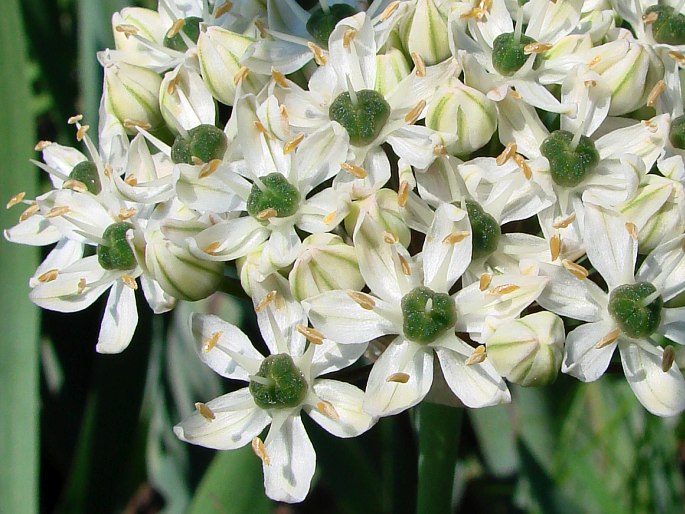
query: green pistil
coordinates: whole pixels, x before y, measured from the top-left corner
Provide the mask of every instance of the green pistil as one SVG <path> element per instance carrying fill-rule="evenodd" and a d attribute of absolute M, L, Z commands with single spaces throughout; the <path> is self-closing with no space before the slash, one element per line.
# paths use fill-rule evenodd
<path fill-rule="evenodd" d="M 199 25 L 203 18 L 195 17 L 188 17 L 184 19 L 184 24 L 182 30 L 170 37 L 165 36 L 162 44 L 166 47 L 177 51 L 184 52 L 187 50 L 187 46 L 181 35 L 181 31 L 192 41 L 196 43 L 199 37 L 200 30 Z"/>
<path fill-rule="evenodd" d="M 329 118 L 341 124 L 349 134 L 350 143 L 357 146 L 361 146 L 371 143 L 380 133 L 388 119 L 391 111 L 390 106 L 381 94 L 373 90 L 360 90 L 355 93 L 356 103 L 349 92 L 341 93 L 331 104 L 329 110 Z"/>
<path fill-rule="evenodd" d="M 126 238 L 126 232 L 134 227 L 129 223 L 122 222 L 110 225 L 105 230 L 102 237 L 104 243 L 97 246 L 97 251 L 98 261 L 101 267 L 107 270 L 129 270 L 135 268 L 137 264 L 136 258 L 130 245 Z"/>
<path fill-rule="evenodd" d="M 680 45 L 685 44 L 685 15 L 680 13 L 676 13 L 673 7 L 665 5 L 652 5 L 645 12 L 646 18 L 652 13 L 656 13 L 657 17 L 652 24 L 652 32 L 654 39 L 657 43 L 673 45 Z"/>
<path fill-rule="evenodd" d="M 75 165 L 69 175 L 69 178 L 80 182 L 85 185 L 89 192 L 95 195 L 99 194 L 101 191 L 101 184 L 97 168 L 93 162 L 87 161 L 82 161 Z"/>
<path fill-rule="evenodd" d="M 563 130 L 557 130 L 545 139 L 540 148 L 541 154 L 548 159 L 552 178 L 557 185 L 565 187 L 574 187 L 580 184 L 599 162 L 599 154 L 592 140 L 585 136 L 581 136 L 574 150 L 572 143 L 574 136 L 571 132 Z"/>
<path fill-rule="evenodd" d="M 291 408 L 296 407 L 304 401 L 308 389 L 308 385 L 303 374 L 294 363 L 290 355 L 286 354 L 277 354 L 266 357 L 262 363 L 256 375 L 251 380 L 249 384 L 249 390 L 258 406 L 264 409 L 277 408 Z"/>
<path fill-rule="evenodd" d="M 669 132 L 669 139 L 672 145 L 676 148 L 681 149 L 685 149 L 685 115 L 681 115 L 672 120 Z"/>
<path fill-rule="evenodd" d="M 290 184 L 282 174 L 278 173 L 272 173 L 259 179 L 262 185 L 254 183 L 247 201 L 247 210 L 250 215 L 254 217 L 267 219 L 270 217 L 277 217 L 281 218 L 290 216 L 295 214 L 299 208 L 300 194 L 296 187 Z"/>
<path fill-rule="evenodd" d="M 212 125 L 206 124 L 195 127 L 187 132 L 187 138 L 184 138 L 180 135 L 176 137 L 171 150 L 171 155 L 172 161 L 176 163 L 195 164 L 193 157 L 194 157 L 205 163 L 209 162 L 215 159 L 222 159 L 227 149 L 228 144 L 225 133 L 220 129 Z"/>
<path fill-rule="evenodd" d="M 347 4 L 338 4 L 329 5 L 328 12 L 323 11 L 320 7 L 313 12 L 306 24 L 306 30 L 313 38 L 318 45 L 327 48 L 330 35 L 338 22 L 347 17 L 355 15 L 358 11 L 353 7 Z"/>
<path fill-rule="evenodd" d="M 466 205 L 472 232 L 472 259 L 477 259 L 486 257 L 490 255 L 496 250 L 501 234 L 501 229 L 494 217 L 484 211 L 479 204 L 471 200 L 467 200 Z"/>
<path fill-rule="evenodd" d="M 656 331 L 660 324 L 663 301 L 659 295 L 655 299 L 656 288 L 651 283 L 645 282 L 623 285 L 616 288 L 610 293 L 608 308 L 610 314 L 621 330 L 626 335 L 633 338 L 648 337 Z"/>
<path fill-rule="evenodd" d="M 425 344 L 433 342 L 441 335 L 455 326 L 457 318 L 454 301 L 447 293 L 437 293 L 426 287 L 417 287 L 403 297 L 401 301 L 401 307 L 403 315 L 403 329 L 405 337 L 415 342 Z"/>
<path fill-rule="evenodd" d="M 526 45 L 537 42 L 533 38 L 523 35 L 516 41 L 514 33 L 503 33 L 496 37 L 493 42 L 492 65 L 501 75 L 510 76 L 517 72 L 526 62 L 529 56 L 525 54 L 524 49 Z"/>

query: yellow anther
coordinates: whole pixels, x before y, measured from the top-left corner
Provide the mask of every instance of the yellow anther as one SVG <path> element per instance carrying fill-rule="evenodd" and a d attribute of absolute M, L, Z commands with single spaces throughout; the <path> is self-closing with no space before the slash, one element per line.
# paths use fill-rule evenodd
<path fill-rule="evenodd" d="M 222 161 L 221 159 L 212 159 L 210 162 L 205 164 L 201 170 L 198 176 L 199 179 L 205 178 L 211 175 L 216 172 L 220 165 L 221 165 Z"/>
<path fill-rule="evenodd" d="M 137 212 L 136 208 L 131 207 L 126 209 L 121 209 L 117 215 L 119 219 L 123 221 L 129 219 L 134 216 Z"/>
<path fill-rule="evenodd" d="M 491 295 L 502 296 L 511 293 L 520 289 L 520 286 L 513 284 L 506 284 L 497 286 L 487 292 L 486 294 Z"/>
<path fill-rule="evenodd" d="M 335 408 L 330 402 L 326 401 L 321 401 L 316 404 L 316 409 L 321 413 L 333 420 L 339 420 L 340 416 Z"/>
<path fill-rule="evenodd" d="M 408 181 L 401 181 L 398 192 L 398 205 L 404 208 L 408 200 L 410 190 Z"/>
<path fill-rule="evenodd" d="M 526 179 L 529 180 L 532 178 L 532 171 L 530 167 L 525 160 L 524 157 L 519 154 L 515 154 L 513 158 L 514 160 Z"/>
<path fill-rule="evenodd" d="M 273 218 L 278 216 L 278 211 L 274 208 L 268 208 L 259 212 L 258 214 L 254 217 L 260 221 L 267 221 Z"/>
<path fill-rule="evenodd" d="M 169 81 L 167 87 L 167 93 L 170 94 L 174 94 L 175 92 L 177 87 L 181 80 L 181 76 L 180 75 L 176 75 L 175 77 L 170 80 Z"/>
<path fill-rule="evenodd" d="M 580 280 L 584 280 L 588 277 L 589 273 L 587 269 L 580 265 L 574 262 L 567 259 L 562 259 L 562 266 Z"/>
<path fill-rule="evenodd" d="M 243 66 L 234 74 L 233 79 L 234 84 L 236 85 L 248 75 L 250 70 L 245 66 Z"/>
<path fill-rule="evenodd" d="M 597 86 L 597 81 L 593 79 L 588 79 L 583 81 L 584 85 L 584 86 L 588 88 Z"/>
<path fill-rule="evenodd" d="M 664 348 L 662 356 L 662 372 L 668 372 L 674 364 L 675 358 L 675 352 L 673 346 L 669 345 Z"/>
<path fill-rule="evenodd" d="M 561 239 L 559 235 L 555 234 L 551 239 L 549 243 L 550 253 L 551 257 L 551 261 L 555 261 L 559 256 L 561 252 Z"/>
<path fill-rule="evenodd" d="M 228 1 L 215 8 L 213 14 L 214 18 L 218 18 L 223 15 L 229 12 L 233 7 L 233 3 L 229 1 Z"/>
<path fill-rule="evenodd" d="M 85 278 L 80 278 L 77 285 L 77 292 L 78 294 L 82 294 L 84 290 L 85 290 L 87 286 L 87 282 Z"/>
<path fill-rule="evenodd" d="M 283 119 L 284 124 L 288 125 L 288 113 L 287 109 L 285 105 L 281 104 L 279 108 L 279 112 L 281 116 Z"/>
<path fill-rule="evenodd" d="M 128 287 L 133 290 L 137 290 L 138 288 L 137 282 L 133 276 L 126 274 L 124 274 L 121 278 L 123 283 Z"/>
<path fill-rule="evenodd" d="M 128 39 L 128 37 L 137 35 L 139 31 L 137 27 L 133 25 L 129 24 L 120 24 L 115 27 L 115 31 L 124 34 Z"/>
<path fill-rule="evenodd" d="M 217 344 L 221 337 L 224 331 L 217 331 L 212 334 L 209 339 L 205 341 L 202 347 L 202 352 L 207 353 L 211 351 Z"/>
<path fill-rule="evenodd" d="M 512 89 L 509 89 L 508 92 L 508 96 L 509 94 L 512 98 L 517 99 L 517 100 L 522 98 L 520 94 L 516 90 Z"/>
<path fill-rule="evenodd" d="M 51 269 L 38 276 L 37 280 L 42 283 L 50 282 L 54 280 L 58 277 L 59 270 L 57 269 Z"/>
<path fill-rule="evenodd" d="M 83 115 L 81 114 L 77 114 L 68 118 L 67 123 L 71 125 L 75 124 L 79 122 L 83 119 Z"/>
<path fill-rule="evenodd" d="M 380 20 L 383 21 L 387 20 L 399 7 L 401 1 L 397 0 L 389 4 L 380 15 Z"/>
<path fill-rule="evenodd" d="M 183 18 L 179 18 L 173 23 L 171 27 L 166 34 L 167 39 L 168 38 L 172 38 L 178 34 L 183 28 L 185 24 L 185 20 Z"/>
<path fill-rule="evenodd" d="M 675 51 L 669 51 L 668 55 L 680 65 L 685 65 L 685 57 L 682 53 Z"/>
<path fill-rule="evenodd" d="M 69 189 L 78 192 L 83 193 L 88 191 L 87 187 L 84 183 L 79 181 L 75 179 L 67 179 L 62 185 L 62 189 Z"/>
<path fill-rule="evenodd" d="M 205 164 L 203 160 L 202 159 L 198 157 L 193 155 L 192 157 L 191 155 L 191 161 L 193 165 L 203 165 Z"/>
<path fill-rule="evenodd" d="M 323 222 L 327 225 L 331 224 L 335 219 L 337 215 L 337 210 L 334 210 L 326 215 L 323 219 Z"/>
<path fill-rule="evenodd" d="M 404 116 L 404 119 L 407 124 L 412 124 L 417 121 L 422 112 L 426 105 L 426 101 L 422 99 Z"/>
<path fill-rule="evenodd" d="M 575 211 L 574 213 L 572 213 L 567 217 L 555 223 L 552 224 L 553 228 L 557 229 L 566 228 L 572 224 L 575 221 L 576 217 Z"/>
<path fill-rule="evenodd" d="M 78 142 L 82 141 L 85 136 L 85 135 L 89 129 L 89 125 L 82 125 L 77 128 L 76 138 Z"/>
<path fill-rule="evenodd" d="M 471 233 L 467 231 L 456 231 L 443 238 L 442 242 L 445 244 L 455 244 L 461 242 L 467 238 Z"/>
<path fill-rule="evenodd" d="M 259 132 L 265 136 L 266 138 L 270 138 L 270 134 L 264 126 L 259 120 L 255 120 L 253 123 L 254 126 L 257 130 Z"/>
<path fill-rule="evenodd" d="M 386 382 L 391 382 L 404 384 L 408 382 L 410 378 L 410 375 L 406 373 L 402 372 L 397 372 L 390 375 L 386 378 Z"/>
<path fill-rule="evenodd" d="M 106 177 L 111 177 L 113 172 L 113 169 L 111 165 L 108 164 L 104 166 L 103 172 Z"/>
<path fill-rule="evenodd" d="M 524 46 L 524 55 L 536 54 L 540 54 L 545 52 L 551 49 L 553 45 L 549 43 L 545 43 L 535 42 L 536 43 L 531 43 Z"/>
<path fill-rule="evenodd" d="M 411 58 L 414 64 L 416 72 L 416 77 L 425 77 L 426 73 L 426 67 L 425 63 L 422 58 L 419 54 L 415 52 L 411 52 Z"/>
<path fill-rule="evenodd" d="M 252 449 L 255 454 L 266 466 L 270 465 L 270 460 L 263 442 L 259 437 L 253 437 L 251 444 Z"/>
<path fill-rule="evenodd" d="M 485 291 L 489 286 L 491 282 L 493 277 L 491 274 L 487 273 L 483 273 L 480 277 L 479 282 L 479 287 L 480 291 Z"/>
<path fill-rule="evenodd" d="M 70 212 L 70 208 L 67 206 L 56 206 L 58 207 L 54 207 L 49 211 L 45 214 L 45 218 L 53 218 L 61 216 Z"/>
<path fill-rule="evenodd" d="M 666 87 L 664 80 L 662 79 L 657 82 L 650 92 L 647 99 L 646 106 L 655 107 L 658 97 L 665 91 Z"/>
<path fill-rule="evenodd" d="M 496 165 L 500 166 L 504 165 L 507 161 L 515 155 L 517 151 L 517 147 L 516 143 L 508 143 L 504 149 L 496 158 Z"/>
<path fill-rule="evenodd" d="M 313 328 L 300 324 L 296 325 L 296 330 L 301 334 L 311 343 L 315 345 L 319 345 L 323 344 L 325 337 L 321 332 Z"/>
<path fill-rule="evenodd" d="M 658 132 L 658 127 L 654 121 L 652 120 L 642 120 L 641 122 L 643 126 L 645 126 L 649 132 L 654 133 Z"/>
<path fill-rule="evenodd" d="M 265 295 L 263 299 L 259 302 L 255 308 L 255 312 L 258 313 L 265 309 L 269 305 L 275 300 L 278 294 L 276 290 L 272 290 Z"/>
<path fill-rule="evenodd" d="M 20 192 L 11 197 L 9 201 L 8 201 L 6 205 L 6 209 L 9 209 L 14 206 L 22 202 L 26 195 L 26 193 L 24 192 Z"/>
<path fill-rule="evenodd" d="M 256 27 L 257 28 L 262 38 L 266 38 L 268 35 L 268 31 L 266 26 L 264 22 L 258 19 L 254 21 L 255 28 Z"/>
<path fill-rule="evenodd" d="M 612 344 L 617 340 L 620 335 L 620 332 L 618 328 L 615 328 L 603 337 L 595 344 L 594 349 L 601 349 L 608 346 Z"/>
<path fill-rule="evenodd" d="M 326 65 L 327 59 L 325 55 L 323 50 L 318 46 L 312 42 L 308 42 L 307 45 L 310 50 L 314 54 L 314 59 L 317 65 L 322 66 Z"/>
<path fill-rule="evenodd" d="M 363 168 L 359 166 L 345 162 L 340 165 L 341 168 L 357 178 L 362 179 L 366 178 L 368 175 L 367 171 Z"/>
<path fill-rule="evenodd" d="M 600 55 L 596 55 L 588 64 L 588 66 L 591 68 L 597 65 L 602 59 Z"/>
<path fill-rule="evenodd" d="M 30 205 L 19 217 L 19 221 L 22 222 L 26 220 L 38 212 L 40 209 L 38 205 L 34 203 L 34 204 Z"/>
<path fill-rule="evenodd" d="M 286 143 L 283 148 L 283 154 L 287 155 L 293 152 L 300 144 L 304 140 L 305 134 L 301 132 L 292 139 Z"/>
<path fill-rule="evenodd" d="M 398 240 L 395 235 L 391 233 L 386 231 L 383 235 L 383 239 L 385 243 L 395 245 L 398 241 Z"/>
<path fill-rule="evenodd" d="M 138 182 L 137 178 L 133 175 L 129 175 L 124 178 L 124 182 L 130 186 L 133 187 L 137 186 Z"/>
<path fill-rule="evenodd" d="M 373 310 L 376 304 L 373 298 L 367 294 L 356 291 L 348 290 L 347 295 L 361 307 L 366 310 Z"/>
<path fill-rule="evenodd" d="M 281 87 L 284 88 L 289 88 L 289 86 L 286 78 L 284 74 L 276 69 L 272 69 L 271 74 L 274 81 L 276 83 Z"/>
<path fill-rule="evenodd" d="M 487 14 L 487 10 L 483 9 L 479 7 L 475 7 L 460 16 L 460 18 L 465 19 L 473 19 L 482 20 Z"/>
<path fill-rule="evenodd" d="M 649 24 L 653 24 L 658 19 L 658 15 L 657 12 L 651 12 L 647 14 L 644 14 L 642 17 L 643 22 L 647 25 Z"/>
<path fill-rule="evenodd" d="M 35 145 L 34 150 L 37 151 L 41 151 L 54 143 L 50 142 L 52 141 L 42 140 Z"/>
<path fill-rule="evenodd" d="M 140 128 L 144 130 L 149 130 L 153 127 L 149 122 L 142 120 L 128 119 L 123 120 L 123 126 L 127 129 L 132 129 Z"/>
<path fill-rule="evenodd" d="M 196 402 L 195 407 L 198 413 L 205 419 L 209 421 L 213 421 L 216 417 L 213 411 L 205 404 L 201 402 Z"/>
<path fill-rule="evenodd" d="M 638 239 L 638 231 L 637 227 L 634 223 L 630 222 L 625 223 L 625 227 L 628 232 L 633 240 L 637 241 Z"/>
<path fill-rule="evenodd" d="M 408 262 L 404 256 L 398 254 L 398 256 L 403 274 L 407 276 L 411 276 L 412 275 L 412 271 L 410 266 Z"/>
<path fill-rule="evenodd" d="M 210 255 L 214 255 L 220 247 L 222 242 L 218 241 L 214 241 L 202 249 L 204 252 Z"/>
<path fill-rule="evenodd" d="M 355 38 L 357 33 L 357 30 L 353 29 L 347 29 L 343 35 L 343 48 L 348 49 Z"/>
<path fill-rule="evenodd" d="M 438 144 L 433 147 L 433 154 L 437 157 L 443 156 L 447 155 L 447 147 L 442 144 Z"/>
<path fill-rule="evenodd" d="M 486 348 L 484 345 L 480 345 L 475 348 L 471 355 L 465 360 L 465 364 L 469 366 L 482 363 L 487 357 Z"/>

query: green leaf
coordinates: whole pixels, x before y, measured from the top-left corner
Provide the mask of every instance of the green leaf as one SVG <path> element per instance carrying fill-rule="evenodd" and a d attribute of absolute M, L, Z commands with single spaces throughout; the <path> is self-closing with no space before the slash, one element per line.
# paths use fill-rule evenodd
<path fill-rule="evenodd" d="M 0 470 L 0 513 L 32 513 L 38 511 L 38 460 L 39 380 L 38 311 L 28 300 L 28 279 L 36 270 L 38 253 L 35 249 L 11 244 L 3 240 L 0 244 L 0 262 L 3 272 L 2 287 L 0 291 L 0 307 L 2 311 L 2 358 L 0 364 L 0 452 L 2 459 Z M 19 10 L 20 0 L 5 0 L 0 3 L 0 76 L 0 97 L 3 103 L 3 122 L 0 126 L 0 153 L 2 190 L 6 196 L 24 190 L 29 198 L 34 198 L 38 175 L 28 161 L 34 142 L 33 122 L 25 36 Z M 15 224 L 23 207 L 19 205 L 10 210 L 1 209 L 0 224 L 4 230 Z"/>
<path fill-rule="evenodd" d="M 510 418 L 510 405 L 499 405 L 494 407 L 475 409 L 469 409 L 467 413 L 471 422 L 482 453 L 487 466 L 497 478 L 513 474 L 518 466 L 518 462 L 516 446 L 516 436 Z"/>

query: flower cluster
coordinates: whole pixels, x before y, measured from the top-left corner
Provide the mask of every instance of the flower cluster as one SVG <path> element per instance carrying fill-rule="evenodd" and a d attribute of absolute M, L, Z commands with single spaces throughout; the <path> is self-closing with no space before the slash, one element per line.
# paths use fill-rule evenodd
<path fill-rule="evenodd" d="M 427 397 L 437 372 L 465 407 L 483 407 L 510 401 L 507 381 L 527 386 L 548 384 L 562 371 L 588 383 L 607 372 L 617 348 L 626 380 L 647 411 L 668 417 L 685 410 L 685 384 L 673 344 L 685 344 L 685 185 L 685 121 L 680 75 L 685 63 L 685 14 L 682 1 L 424 0 L 325 1 L 308 12 L 294 1 L 159 0 L 159 9 L 125 8 L 112 18 L 116 47 L 98 54 L 105 74 L 97 149 L 79 115 L 69 120 L 88 152 L 44 141 L 37 144 L 54 189 L 30 201 L 18 193 L 7 205 L 27 204 L 18 224 L 4 232 L 10 242 L 55 246 L 30 279 L 30 297 L 40 307 L 65 312 L 84 309 L 109 289 L 97 352 L 118 353 L 128 346 L 137 322 L 135 291 L 139 284 L 154 313 L 169 311 L 180 300 L 199 300 L 222 290 L 227 270 L 234 269 L 253 305 L 269 355 L 264 357 L 238 328 L 212 315 L 195 314 L 191 321 L 199 357 L 221 376 L 248 382 L 245 388 L 197 405 L 197 412 L 174 428 L 180 439 L 221 450 L 250 445 L 263 463 L 266 494 L 275 499 L 297 503 L 307 496 L 316 458 L 299 415 L 303 411 L 334 436 L 353 437 L 369 429 L 378 418 L 405 411 Z M 372 364 L 364 390 L 326 375 L 361 361 Z"/>

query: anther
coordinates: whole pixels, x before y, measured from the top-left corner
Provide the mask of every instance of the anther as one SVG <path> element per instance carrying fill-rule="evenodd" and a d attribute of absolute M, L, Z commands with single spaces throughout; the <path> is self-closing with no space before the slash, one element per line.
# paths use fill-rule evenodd
<path fill-rule="evenodd" d="M 265 295 L 263 299 L 259 302 L 255 308 L 255 312 L 258 313 L 262 311 L 269 305 L 274 301 L 278 293 L 274 289 Z"/>
<path fill-rule="evenodd" d="M 513 284 L 506 284 L 497 286 L 485 293 L 489 295 L 493 295 L 502 296 L 511 293 L 520 289 L 520 286 Z"/>
<path fill-rule="evenodd" d="M 401 207 L 405 207 L 406 203 L 407 203 L 410 189 L 408 181 L 401 181 L 398 191 L 398 205 Z"/>
<path fill-rule="evenodd" d="M 567 259 L 562 259 L 562 266 L 580 280 L 584 280 L 588 278 L 589 273 L 587 269 L 580 265 L 572 261 Z"/>
<path fill-rule="evenodd" d="M 515 155 L 517 151 L 517 147 L 516 143 L 509 143 L 501 153 L 497 156 L 495 161 L 498 166 L 502 166 L 511 158 Z"/>
<path fill-rule="evenodd" d="M 249 74 L 249 68 L 243 66 L 234 74 L 233 79 L 234 84 L 236 85 L 242 80 Z"/>
<path fill-rule="evenodd" d="M 173 94 L 176 90 L 177 87 L 181 80 L 181 79 L 180 75 L 176 75 L 175 77 L 170 80 L 167 86 L 167 90 L 168 94 Z"/>
<path fill-rule="evenodd" d="M 24 192 L 20 192 L 10 198 L 6 205 L 6 209 L 9 209 L 14 206 L 22 202 L 26 195 L 26 193 Z"/>
<path fill-rule="evenodd" d="M 37 151 L 41 151 L 54 143 L 50 142 L 52 141 L 42 140 L 35 145 L 34 150 Z"/>
<path fill-rule="evenodd" d="M 209 339 L 206 340 L 202 347 L 202 352 L 207 353 L 211 351 L 216 345 L 221 337 L 223 333 L 222 331 L 217 331 L 212 334 Z"/>
<path fill-rule="evenodd" d="M 682 53 L 675 51 L 669 51 L 668 55 L 680 65 L 685 65 L 685 57 Z"/>
<path fill-rule="evenodd" d="M 555 261 L 559 257 L 561 250 L 561 239 L 559 235 L 555 234 L 550 240 L 549 245 L 550 249 L 551 261 Z"/>
<path fill-rule="evenodd" d="M 326 65 L 327 59 L 322 49 L 318 46 L 312 42 L 308 42 L 307 45 L 310 50 L 313 53 L 316 64 L 320 66 Z"/>
<path fill-rule="evenodd" d="M 35 214 L 40 210 L 40 207 L 36 204 L 35 203 L 31 205 L 19 216 L 19 221 L 22 222 L 26 220 Z"/>
<path fill-rule="evenodd" d="M 87 286 L 87 282 L 85 278 L 80 278 L 77 284 L 77 294 L 82 294 L 86 288 Z"/>
<path fill-rule="evenodd" d="M 597 81 L 593 79 L 588 79 L 583 81 L 584 86 L 588 88 L 597 86 Z"/>
<path fill-rule="evenodd" d="M 644 14 L 642 17 L 643 22 L 647 25 L 652 24 L 657 21 L 658 17 L 658 16 L 657 12 L 651 12 L 647 14 Z"/>
<path fill-rule="evenodd" d="M 209 421 L 213 421 L 216 417 L 213 411 L 205 404 L 201 402 L 196 402 L 195 407 L 198 413 L 205 419 Z"/>
<path fill-rule="evenodd" d="M 447 147 L 442 144 L 438 144 L 433 147 L 433 155 L 437 157 L 443 156 L 447 155 Z"/>
<path fill-rule="evenodd" d="M 536 43 L 531 43 L 524 46 L 524 54 L 528 55 L 533 54 L 540 54 L 545 52 L 551 49 L 553 45 L 549 43 L 545 43 L 535 42 Z"/>
<path fill-rule="evenodd" d="M 404 384 L 408 382 L 410 378 L 410 375 L 406 373 L 402 372 L 397 372 L 390 375 L 386 378 L 386 382 L 391 382 Z"/>
<path fill-rule="evenodd" d="M 51 269 L 37 277 L 37 280 L 42 283 L 50 282 L 54 280 L 58 277 L 59 270 L 57 269 Z"/>
<path fill-rule="evenodd" d="M 190 158 L 193 165 L 203 165 L 205 164 L 203 160 L 200 158 L 196 156 L 192 155 L 191 158 Z"/>
<path fill-rule="evenodd" d="M 361 307 L 366 310 L 373 310 L 376 304 L 373 298 L 366 294 L 356 291 L 348 290 L 347 295 Z"/>
<path fill-rule="evenodd" d="M 183 28 L 185 24 L 185 20 L 183 18 L 179 18 L 174 22 L 169 30 L 166 34 L 167 39 L 168 38 L 172 38 L 178 34 Z"/>
<path fill-rule="evenodd" d="M 422 99 L 404 116 L 404 119 L 407 124 L 412 124 L 416 122 L 426 105 L 426 101 Z"/>
<path fill-rule="evenodd" d="M 124 274 L 121 278 L 123 283 L 128 287 L 133 290 L 137 290 L 138 288 L 137 282 L 133 276 L 126 274 Z"/>
<path fill-rule="evenodd" d="M 649 132 L 654 133 L 658 132 L 658 126 L 651 120 L 642 120 L 641 122 L 643 126 L 645 126 Z"/>
<path fill-rule="evenodd" d="M 258 19 L 254 21 L 255 28 L 256 27 L 260 33 L 261 38 L 266 38 L 268 35 L 268 33 L 266 25 L 260 20 Z"/>
<path fill-rule="evenodd" d="M 658 97 L 665 91 L 666 87 L 665 83 L 663 79 L 660 79 L 655 85 L 650 92 L 647 99 L 646 105 L 653 108 L 656 104 Z"/>
<path fill-rule="evenodd" d="M 465 360 L 465 365 L 469 366 L 482 363 L 487 357 L 486 348 L 484 345 L 480 345 L 475 348 L 471 355 Z"/>
<path fill-rule="evenodd" d="M 442 243 L 447 244 L 455 244 L 460 242 L 467 238 L 471 233 L 467 231 L 456 231 L 448 235 L 443 238 Z"/>
<path fill-rule="evenodd" d="M 514 160 L 526 179 L 529 180 L 532 178 L 532 171 L 530 167 L 526 162 L 523 156 L 516 153 L 513 157 Z"/>
<path fill-rule="evenodd" d="M 662 356 L 662 364 L 661 368 L 664 373 L 668 372 L 674 364 L 675 358 L 675 352 L 673 346 L 669 345 L 664 348 Z"/>
<path fill-rule="evenodd" d="M 323 414 L 329 418 L 336 421 L 340 419 L 340 416 L 335 408 L 330 402 L 326 401 L 321 401 L 316 404 L 316 408 L 319 412 Z"/>
<path fill-rule="evenodd" d="M 321 332 L 313 328 L 300 324 L 296 325 L 296 330 L 301 334 L 311 343 L 315 345 L 320 345 L 324 342 L 325 337 Z"/>
<path fill-rule="evenodd" d="M 356 36 L 357 32 L 357 30 L 353 29 L 348 29 L 343 35 L 343 48 L 348 49 Z"/>
<path fill-rule="evenodd" d="M 334 210 L 326 215 L 323 219 L 323 222 L 327 225 L 331 224 L 333 222 L 337 215 L 337 210 Z"/>
<path fill-rule="evenodd" d="M 262 134 L 267 138 L 270 138 L 270 134 L 264 126 L 259 120 L 255 120 L 253 123 L 255 128 Z"/>
<path fill-rule="evenodd" d="M 509 95 L 513 98 L 518 100 L 522 98 L 520 93 L 513 89 L 509 89 L 508 92 Z"/>
<path fill-rule="evenodd" d="M 218 7 L 214 9 L 213 15 L 215 19 L 227 13 L 232 10 L 233 6 L 232 2 L 227 1 Z"/>
<path fill-rule="evenodd" d="M 138 29 L 136 26 L 129 24 L 120 24 L 115 27 L 115 31 L 121 33 L 123 33 L 127 38 L 131 36 L 134 36 L 138 34 Z"/>
<path fill-rule="evenodd" d="M 278 211 L 274 208 L 268 208 L 259 212 L 255 217 L 260 221 L 267 221 L 273 218 L 278 216 Z"/>
<path fill-rule="evenodd" d="M 136 208 L 130 207 L 132 208 L 125 209 L 121 209 L 118 214 L 117 217 L 122 221 L 129 219 L 134 216 L 137 212 Z"/>
<path fill-rule="evenodd" d="M 282 103 L 279 108 L 279 112 L 281 116 L 283 119 L 284 124 L 288 125 L 288 114 L 286 106 Z"/>
<path fill-rule="evenodd" d="M 202 249 L 207 254 L 211 255 L 215 254 L 220 247 L 222 242 L 218 241 L 214 241 Z"/>
<path fill-rule="evenodd" d="M 45 218 L 52 218 L 61 216 L 70 212 L 70 208 L 67 206 L 56 206 L 58 207 L 54 207 L 49 211 L 45 214 Z"/>
<path fill-rule="evenodd" d="M 489 286 L 491 282 L 493 277 L 491 274 L 487 273 L 483 273 L 480 277 L 479 282 L 479 287 L 480 291 L 485 291 Z"/>
<path fill-rule="evenodd" d="M 414 64 L 416 71 L 416 76 L 422 78 L 420 77 L 425 77 L 426 73 L 426 67 L 425 63 L 419 54 L 415 52 L 411 52 L 411 58 Z"/>
<path fill-rule="evenodd" d="M 555 223 L 553 223 L 552 227 L 556 229 L 566 228 L 572 224 L 575 221 L 576 217 L 575 211 L 567 217 Z"/>
<path fill-rule="evenodd" d="M 379 17 L 380 21 L 384 21 L 386 20 L 399 8 L 400 2 L 401 1 L 397 0 L 388 5 L 380 15 Z"/>
<path fill-rule="evenodd" d="M 617 328 L 615 328 L 607 334 L 598 341 L 594 346 L 595 349 L 601 349 L 606 347 L 610 345 L 616 341 L 620 335 L 620 330 Z"/>
<path fill-rule="evenodd" d="M 124 127 L 131 130 L 139 128 L 148 131 L 153 127 L 149 122 L 142 120 L 126 119 L 122 122 Z"/>
<path fill-rule="evenodd" d="M 385 243 L 393 245 L 397 243 L 399 241 L 398 240 L 395 235 L 391 233 L 386 231 L 383 235 L 383 239 Z"/>
<path fill-rule="evenodd" d="M 83 119 L 83 115 L 81 114 L 76 114 L 78 115 L 74 115 L 68 118 L 67 123 L 71 125 L 75 124 L 79 122 Z"/>
<path fill-rule="evenodd" d="M 626 224 L 625 222 L 625 227 L 628 232 L 633 240 L 637 241 L 638 239 L 638 230 L 635 224 L 631 222 L 627 222 Z"/>
<path fill-rule="evenodd" d="M 205 164 L 201 170 L 198 176 L 201 179 L 209 176 L 215 172 L 222 163 L 221 159 L 212 159 L 209 163 Z"/>
<path fill-rule="evenodd" d="M 398 256 L 403 274 L 407 276 L 411 276 L 412 275 L 412 271 L 410 266 L 408 262 L 404 256 L 398 254 Z"/>
<path fill-rule="evenodd" d="M 108 177 L 108 178 L 112 176 L 113 170 L 112 166 L 109 164 L 108 164 L 104 166 L 103 172 L 106 177 Z"/>
<path fill-rule="evenodd" d="M 275 83 L 277 83 L 280 87 L 285 88 L 289 88 L 289 86 L 285 76 L 283 73 L 277 70 L 272 68 L 271 73 L 273 79 Z"/>
<path fill-rule="evenodd" d="M 362 179 L 366 178 L 368 175 L 367 171 L 363 167 L 345 162 L 340 164 L 341 168 L 357 178 Z"/>
<path fill-rule="evenodd" d="M 287 155 L 293 152 L 300 144 L 304 139 L 305 136 L 302 132 L 298 134 L 284 145 L 283 150 L 284 155 Z"/>
<path fill-rule="evenodd" d="M 82 141 L 85 136 L 85 135 L 89 129 L 89 125 L 82 125 L 77 128 L 76 138 L 78 142 Z"/>
<path fill-rule="evenodd" d="M 602 59 L 600 55 L 596 55 L 588 64 L 588 66 L 591 68 L 597 65 Z"/>
<path fill-rule="evenodd" d="M 259 437 L 253 437 L 251 444 L 252 449 L 255 454 L 266 466 L 270 465 L 270 460 L 263 442 Z"/>
<path fill-rule="evenodd" d="M 82 182 L 75 179 L 69 179 L 64 181 L 62 185 L 62 189 L 69 189 L 78 192 L 83 193 L 88 190 L 86 185 Z"/>

